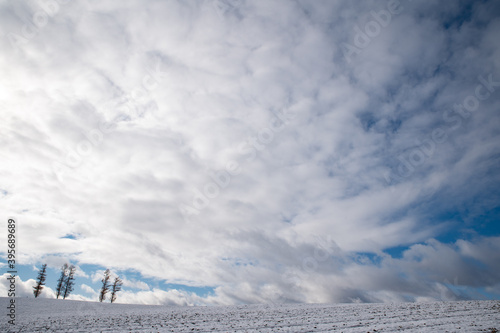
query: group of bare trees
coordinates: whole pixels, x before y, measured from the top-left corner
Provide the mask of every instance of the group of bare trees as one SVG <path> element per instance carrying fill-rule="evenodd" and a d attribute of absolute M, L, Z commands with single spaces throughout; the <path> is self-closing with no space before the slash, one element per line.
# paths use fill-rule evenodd
<path fill-rule="evenodd" d="M 122 280 L 118 277 L 115 277 L 114 281 L 111 285 L 110 278 L 111 280 L 111 273 L 109 269 L 105 270 L 103 279 L 102 280 L 101 279 L 102 285 L 99 295 L 99 301 L 102 302 L 106 299 L 106 295 L 110 290 L 111 287 L 111 295 L 110 302 L 113 303 L 116 299 L 116 294 L 120 291 L 123 284 Z"/>
<path fill-rule="evenodd" d="M 76 271 L 76 267 L 73 265 L 64 264 L 61 269 L 61 274 L 58 280 L 56 288 L 56 298 L 62 297 L 64 299 L 69 296 L 73 289 L 75 279 L 74 275 Z M 38 274 L 36 283 L 33 288 L 33 292 L 36 299 L 41 293 L 45 285 L 47 264 L 43 264 Z"/>
<path fill-rule="evenodd" d="M 61 268 L 61 273 L 56 286 L 56 298 L 58 299 L 60 296 L 64 299 L 68 297 L 73 290 L 76 268 L 74 265 L 64 264 Z M 123 282 L 117 275 L 111 284 L 111 273 L 109 269 L 106 269 L 102 282 L 103 283 L 99 294 L 99 301 L 102 302 L 106 299 L 106 294 L 111 291 L 111 295 L 110 302 L 112 303 L 117 299 L 117 294 L 121 289 Z M 33 292 L 36 299 L 40 295 L 45 285 L 47 264 L 43 264 L 38 274 L 36 284 L 33 288 Z"/>
<path fill-rule="evenodd" d="M 76 269 L 74 265 L 67 266 L 69 265 L 65 263 L 61 268 L 61 273 L 57 283 L 56 290 L 56 299 L 60 296 L 64 299 L 68 297 L 73 290 L 74 280 L 75 280 L 74 276 Z"/>

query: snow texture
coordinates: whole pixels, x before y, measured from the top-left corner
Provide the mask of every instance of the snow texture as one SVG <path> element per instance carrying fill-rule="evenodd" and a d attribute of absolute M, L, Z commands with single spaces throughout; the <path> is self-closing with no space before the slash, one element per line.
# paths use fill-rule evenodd
<path fill-rule="evenodd" d="M 471 301 L 387 304 L 283 304 L 227 306 L 189 307 L 158 306 L 98 303 L 65 300 L 16 298 L 16 325 L 7 324 L 7 316 L 3 314 L 0 324 L 0 332 L 402 332 L 496 332 L 500 325 L 500 301 Z M 1 308 L 5 311 L 9 298 L 0 298 Z"/>

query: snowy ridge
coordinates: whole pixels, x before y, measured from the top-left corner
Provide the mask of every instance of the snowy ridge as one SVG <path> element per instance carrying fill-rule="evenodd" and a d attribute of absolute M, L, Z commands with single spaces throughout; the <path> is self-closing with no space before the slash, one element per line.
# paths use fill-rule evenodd
<path fill-rule="evenodd" d="M 97 303 L 62 300 L 25 298 L 16 300 L 16 326 L 8 324 L 4 314 L 0 323 L 0 332 L 402 332 L 496 332 L 500 327 L 500 301 L 475 301 L 381 304 L 294 304 L 194 307 L 180 307 Z M 6 309 L 9 298 L 0 298 L 1 308 Z"/>

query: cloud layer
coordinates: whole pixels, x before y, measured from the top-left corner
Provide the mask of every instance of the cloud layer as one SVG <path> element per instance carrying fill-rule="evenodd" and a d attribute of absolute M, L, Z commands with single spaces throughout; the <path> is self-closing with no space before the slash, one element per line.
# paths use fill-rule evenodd
<path fill-rule="evenodd" d="M 19 220 L 18 245 L 23 263 L 49 262 L 56 268 L 65 260 L 139 272 L 145 277 L 188 286 L 216 288 L 214 294 L 208 296 L 146 288 L 138 292 L 124 292 L 122 302 L 194 304 L 221 304 L 288 301 L 297 302 L 376 301 L 478 298 L 477 290 L 498 294 L 499 273 L 498 240 L 499 165 L 500 45 L 496 37 L 500 24 L 500 9 L 494 1 L 441 4 L 432 2 L 264 1 L 128 1 L 120 3 L 89 1 L 2 2 L 0 9 L 2 31 L 0 65 L 4 74 L 0 84 L 1 131 L 0 207 Z M 401 257 L 388 255 L 390 248 L 403 248 Z"/>

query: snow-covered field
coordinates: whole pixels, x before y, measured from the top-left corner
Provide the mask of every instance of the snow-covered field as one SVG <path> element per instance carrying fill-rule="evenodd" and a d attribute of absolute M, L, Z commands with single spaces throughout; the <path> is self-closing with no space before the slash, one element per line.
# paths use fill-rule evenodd
<path fill-rule="evenodd" d="M 500 327 L 500 301 L 475 301 L 385 304 L 308 304 L 258 305 L 215 307 L 180 307 L 110 304 L 48 299 L 16 299 L 16 326 L 7 323 L 7 312 L 8 298 L 0 298 L 0 305 L 4 312 L 0 325 L 0 332 L 401 332 L 496 332 Z"/>

